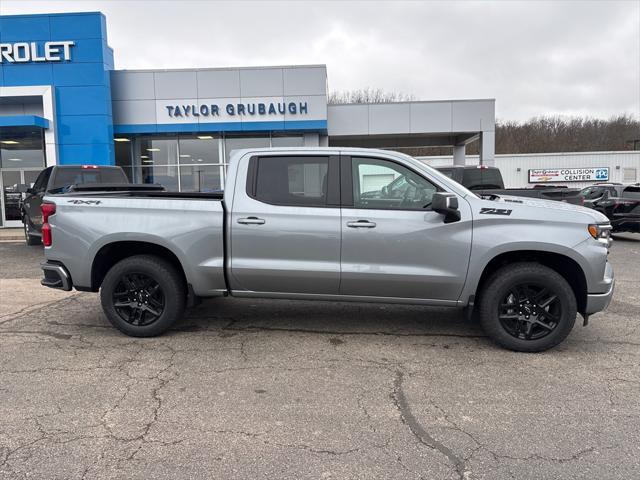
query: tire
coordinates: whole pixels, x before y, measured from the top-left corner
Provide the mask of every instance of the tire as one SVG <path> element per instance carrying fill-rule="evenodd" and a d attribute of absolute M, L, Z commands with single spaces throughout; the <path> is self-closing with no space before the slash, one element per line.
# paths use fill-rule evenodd
<path fill-rule="evenodd" d="M 41 238 L 37 236 L 30 234 L 30 222 L 29 218 L 25 216 L 23 219 L 24 232 L 26 245 L 29 246 L 41 245 Z"/>
<path fill-rule="evenodd" d="M 185 309 L 187 288 L 182 273 L 170 263 L 158 257 L 149 255 L 138 255 L 121 260 L 108 271 L 101 286 L 100 293 L 102 308 L 112 325 L 125 334 L 135 337 L 152 337 L 162 334 L 172 327 L 181 317 Z"/>
<path fill-rule="evenodd" d="M 575 294 L 566 280 L 558 273 L 550 268 L 537 263 L 517 263 L 503 267 L 493 274 L 485 284 L 480 296 L 479 309 L 480 322 L 487 335 L 497 344 L 508 349 L 521 352 L 539 352 L 547 350 L 561 343 L 570 333 L 576 320 L 577 308 Z"/>

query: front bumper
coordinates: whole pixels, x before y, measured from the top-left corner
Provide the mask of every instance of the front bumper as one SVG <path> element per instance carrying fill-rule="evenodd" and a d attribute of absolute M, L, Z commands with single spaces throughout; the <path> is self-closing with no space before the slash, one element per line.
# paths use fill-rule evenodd
<path fill-rule="evenodd" d="M 588 315 L 605 310 L 609 305 L 613 295 L 615 284 L 614 274 L 612 266 L 607 261 L 603 283 L 609 283 L 609 288 L 605 293 L 591 294 L 587 294 L 586 308 L 584 313 Z"/>
<path fill-rule="evenodd" d="M 70 291 L 73 286 L 70 274 L 63 264 L 46 261 L 40 264 L 43 271 L 44 277 L 41 281 L 41 285 L 56 289 L 60 289 L 66 291 Z"/>

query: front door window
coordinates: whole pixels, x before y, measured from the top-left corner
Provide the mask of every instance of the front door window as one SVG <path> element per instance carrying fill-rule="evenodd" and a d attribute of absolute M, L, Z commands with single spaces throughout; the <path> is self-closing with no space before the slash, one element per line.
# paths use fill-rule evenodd
<path fill-rule="evenodd" d="M 354 208 L 366 209 L 401 210 L 422 210 L 429 207 L 433 195 L 437 190 L 435 185 L 404 166 L 385 160 L 369 158 L 352 158 L 352 165 Z"/>

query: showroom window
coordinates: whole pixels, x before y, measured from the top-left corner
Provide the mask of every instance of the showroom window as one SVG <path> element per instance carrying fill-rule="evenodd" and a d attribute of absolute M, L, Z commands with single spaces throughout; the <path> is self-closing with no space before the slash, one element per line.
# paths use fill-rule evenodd
<path fill-rule="evenodd" d="M 246 148 L 258 148 L 269 147 L 271 144 L 269 136 L 253 136 L 235 137 L 225 137 L 225 163 L 228 163 L 231 152 L 234 150 Z"/>
<path fill-rule="evenodd" d="M 0 167 L 13 169 L 24 168 L 36 168 L 45 166 L 44 137 L 44 132 L 41 128 L 23 127 L 2 127 L 0 130 Z"/>
<path fill-rule="evenodd" d="M 293 136 L 289 135 L 273 135 L 271 139 L 271 147 L 300 147 L 304 146 L 304 137 L 301 135 L 297 135 Z"/>
<path fill-rule="evenodd" d="M 120 136 L 114 137 L 115 157 L 116 166 L 120 166 L 125 172 L 130 181 L 134 181 L 133 176 L 133 153 L 132 148 L 133 144 L 130 138 Z"/>
<path fill-rule="evenodd" d="M 207 133 L 197 135 L 169 136 L 148 136 L 128 137 L 120 135 L 114 137 L 116 164 L 124 169 L 130 180 L 136 183 L 156 183 L 164 185 L 169 191 L 204 192 L 212 192 L 224 189 L 226 170 L 230 153 L 234 150 L 245 148 L 282 147 L 304 146 L 304 135 L 279 134 L 251 135 L 233 135 L 222 137 Z"/>

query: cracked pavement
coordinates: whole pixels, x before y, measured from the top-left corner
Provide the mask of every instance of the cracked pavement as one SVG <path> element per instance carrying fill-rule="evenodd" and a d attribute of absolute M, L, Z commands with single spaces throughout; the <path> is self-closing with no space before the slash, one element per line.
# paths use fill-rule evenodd
<path fill-rule="evenodd" d="M 640 235 L 619 235 L 610 255 L 618 281 L 613 302 L 606 312 L 593 316 L 587 329 L 578 321 L 570 337 L 556 349 L 542 354 L 510 353 L 491 344 L 476 325 L 454 310 L 410 306 L 225 299 L 207 300 L 189 313 L 168 335 L 151 339 L 126 338 L 107 323 L 95 294 L 56 291 L 39 286 L 41 248 L 0 242 L 0 479 L 43 478 L 51 479 L 246 478 L 319 478 L 450 479 L 635 478 L 640 468 Z"/>

